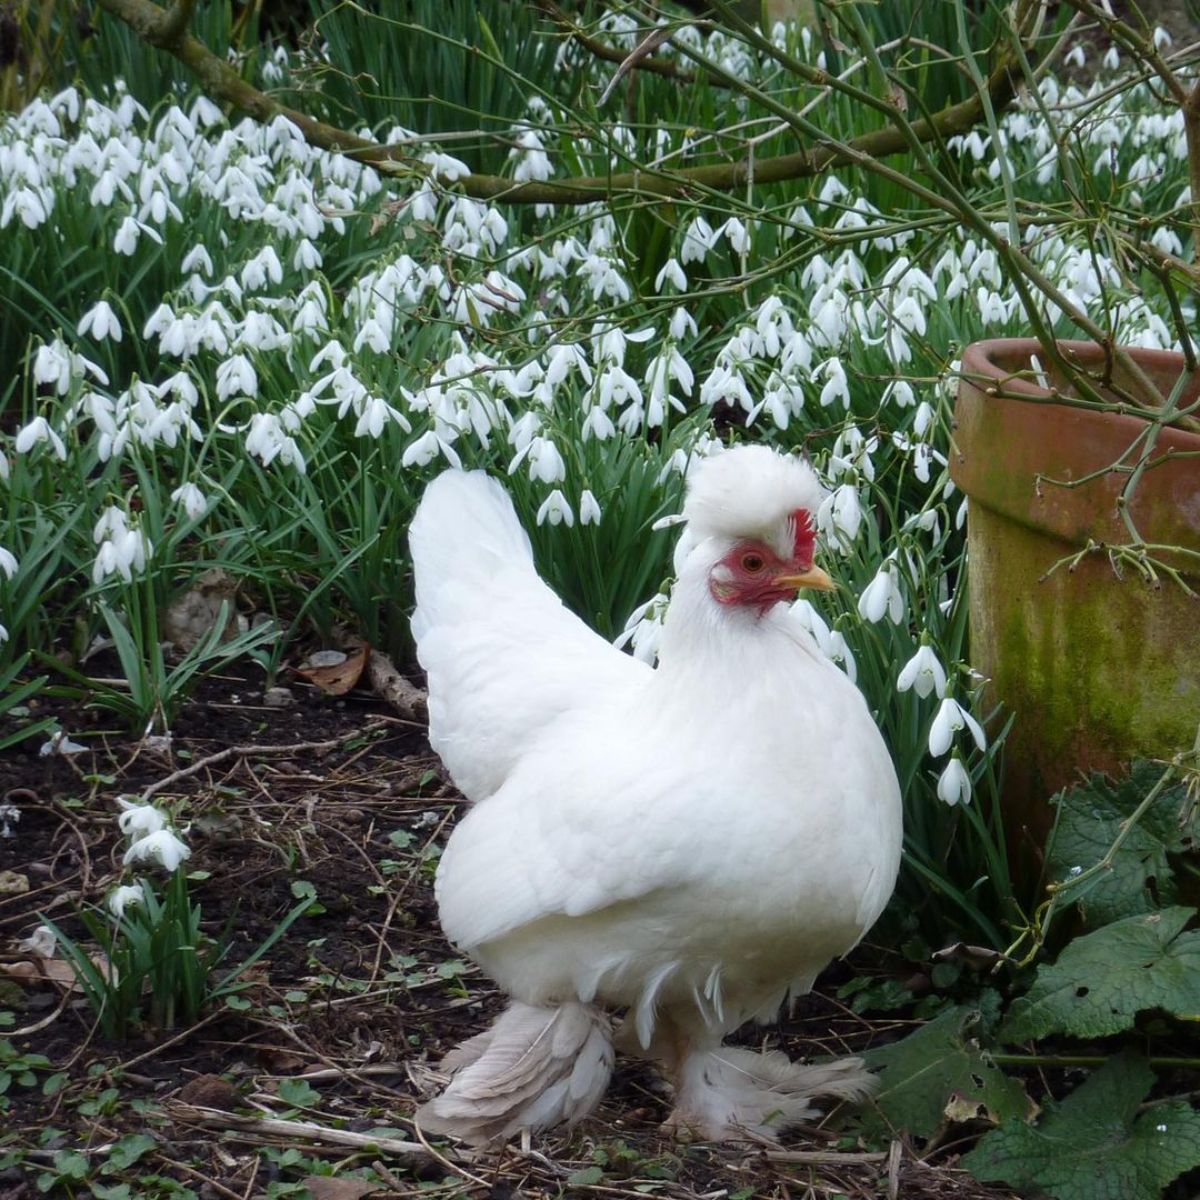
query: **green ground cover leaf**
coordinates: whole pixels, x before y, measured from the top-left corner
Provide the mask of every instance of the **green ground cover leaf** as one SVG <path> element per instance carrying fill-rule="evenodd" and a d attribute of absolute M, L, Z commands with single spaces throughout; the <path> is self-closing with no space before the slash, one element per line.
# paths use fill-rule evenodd
<path fill-rule="evenodd" d="M 1185 1102 L 1159 1103 L 1137 1116 L 1138 1107 L 1154 1082 L 1154 1072 L 1146 1061 L 1134 1056 L 1120 1056 L 1110 1061 L 1061 1102 L 1048 1102 L 1042 1120 L 1032 1126 L 1017 1120 L 1006 1121 L 1001 1128 L 987 1133 L 972 1152 L 962 1158 L 962 1165 L 981 1181 L 1004 1183 L 1061 1200 L 1157 1200 L 1163 1188 L 1182 1173 L 1200 1164 L 1200 1115 Z"/>
<path fill-rule="evenodd" d="M 1076 939 L 1065 947 L 1054 964 L 1040 966 L 1030 992 L 1014 1001 L 999 1034 L 1002 1041 L 1019 1042 L 1057 1032 L 1082 1037 L 1108 1036 L 1131 1027 L 1138 1012 L 1156 1008 L 1189 1020 L 1200 1016 L 1200 931 L 1182 932 L 1197 910 L 1177 906 L 1157 913 L 1129 917 Z"/>
<path fill-rule="evenodd" d="M 1152 911 L 1179 901 L 1179 886 L 1169 856 L 1193 852 L 1200 846 L 1200 811 L 1187 812 L 1185 784 L 1168 785 L 1127 836 L 1111 867 L 1071 893 L 1088 927 L 1093 929 L 1129 916 Z M 1046 853 L 1049 878 L 1060 882 L 1100 861 L 1120 834 L 1122 824 L 1154 787 L 1162 775 L 1162 764 L 1135 762 L 1128 777 L 1116 782 L 1099 775 L 1055 798 L 1059 811 L 1054 835 Z"/>
<path fill-rule="evenodd" d="M 980 1116 L 997 1123 L 1006 1119 L 1029 1120 L 1037 1111 L 1020 1082 L 1003 1074 L 977 1040 L 983 1024 L 979 1009 L 962 1006 L 947 1010 L 904 1039 L 863 1055 L 870 1067 L 880 1073 L 881 1087 L 874 1100 L 885 1118 L 896 1127 L 927 1138 L 948 1120 L 964 1120 Z"/>

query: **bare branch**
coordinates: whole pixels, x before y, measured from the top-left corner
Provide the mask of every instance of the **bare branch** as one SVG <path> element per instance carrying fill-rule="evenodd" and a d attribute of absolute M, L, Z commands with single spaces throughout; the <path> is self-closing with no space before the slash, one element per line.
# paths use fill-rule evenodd
<path fill-rule="evenodd" d="M 711 191 L 726 192 L 743 187 L 752 176 L 756 186 L 816 176 L 830 169 L 898 155 L 909 149 L 908 137 L 936 142 L 970 130 L 985 112 L 982 96 L 975 95 L 911 125 L 906 134 L 895 127 L 883 128 L 841 144 L 820 143 L 809 149 L 753 162 L 748 159 L 670 171 L 648 168 L 607 175 L 521 183 L 499 176 L 473 173 L 455 180 L 456 189 L 471 197 L 517 204 L 586 205 L 621 193 L 667 197 L 699 196 Z M 276 101 L 241 78 L 235 70 L 196 38 L 183 34 L 171 45 L 163 41 L 165 10 L 151 0 L 99 0 L 104 10 L 128 24 L 142 39 L 175 56 L 194 73 L 208 95 L 266 123 L 281 115 L 294 124 L 311 145 L 370 163 L 383 173 L 395 176 L 428 176 L 431 170 L 401 146 L 387 146 L 342 130 Z M 1006 106 L 1013 96 L 1013 77 L 1006 61 L 989 76 L 987 94 L 996 112 Z M 812 67 L 813 83 L 837 87 L 837 79 Z"/>

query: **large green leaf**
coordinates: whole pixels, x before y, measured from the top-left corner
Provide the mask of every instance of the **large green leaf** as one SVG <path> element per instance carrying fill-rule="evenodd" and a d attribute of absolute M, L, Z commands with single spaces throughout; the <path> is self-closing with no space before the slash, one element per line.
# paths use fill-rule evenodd
<path fill-rule="evenodd" d="M 1061 1200 L 1158 1200 L 1162 1189 L 1179 1175 L 1200 1164 L 1200 1115 L 1185 1102 L 1159 1103 L 1137 1116 L 1138 1107 L 1154 1081 L 1154 1072 L 1142 1058 L 1121 1055 L 1099 1069 L 1061 1103 L 1047 1102 L 1045 1117 L 1035 1126 L 1012 1120 L 985 1135 L 974 1150 L 962 1159 L 962 1165 L 982 1182 L 1002 1182 Z"/>
<path fill-rule="evenodd" d="M 863 1057 L 881 1076 L 881 1087 L 874 1100 L 892 1126 L 927 1138 L 948 1121 L 983 1117 L 997 1123 L 1008 1118 L 1030 1119 L 1037 1110 L 1019 1081 L 1005 1076 L 978 1043 L 976 1035 L 981 1031 L 982 1019 L 979 1009 L 960 1007 L 947 1010 L 900 1041 L 869 1052 Z"/>
<path fill-rule="evenodd" d="M 1200 931 L 1182 932 L 1197 910 L 1176 906 L 1160 912 L 1126 918 L 1068 943 L 1054 964 L 1040 966 L 1030 992 L 1014 1001 L 999 1034 L 1004 1042 L 1017 1042 L 1063 1032 L 1080 1037 L 1101 1037 L 1130 1028 L 1137 1013 L 1156 1008 L 1186 1019 L 1200 1018 Z"/>
<path fill-rule="evenodd" d="M 1200 811 L 1189 811 L 1184 783 L 1167 786 L 1128 833 L 1111 867 L 1070 893 L 1090 929 L 1136 914 L 1150 912 L 1180 899 L 1170 856 L 1195 852 L 1200 846 Z M 1098 775 L 1057 797 L 1058 815 L 1054 836 L 1046 851 L 1049 877 L 1061 882 L 1102 860 L 1119 835 L 1124 822 L 1157 784 L 1163 772 L 1161 764 L 1137 762 L 1126 779 L 1115 782 Z"/>

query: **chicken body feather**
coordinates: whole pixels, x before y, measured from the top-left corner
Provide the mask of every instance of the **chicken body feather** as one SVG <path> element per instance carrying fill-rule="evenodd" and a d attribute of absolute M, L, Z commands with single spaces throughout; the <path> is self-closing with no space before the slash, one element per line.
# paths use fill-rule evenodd
<path fill-rule="evenodd" d="M 580 1004 L 627 1011 L 632 1043 L 668 1061 L 701 1133 L 722 1137 L 729 1128 L 711 1115 L 738 1109 L 729 1071 L 702 1070 L 695 1056 L 715 1053 L 723 1036 L 750 1018 L 770 1018 L 789 993 L 804 993 L 828 960 L 851 949 L 880 914 L 894 886 L 900 850 L 900 797 L 889 755 L 859 691 L 824 656 L 785 604 L 765 610 L 714 603 L 708 580 L 733 536 L 727 529 L 707 530 L 702 518 L 719 489 L 710 487 L 688 532 L 689 546 L 665 621 L 657 670 L 616 651 L 569 613 L 536 574 L 529 545 L 502 487 L 480 475 L 449 472 L 430 486 L 412 529 L 418 603 L 414 624 L 421 662 L 429 673 L 431 740 L 466 796 L 478 802 L 451 836 L 438 869 L 437 895 L 443 928 L 517 1003 L 541 1010 Z M 811 474 L 767 450 L 784 484 L 776 523 L 815 503 Z M 727 1079 L 718 1096 L 697 1091 L 704 1079 Z M 806 1112 L 807 1094 L 797 1093 L 780 1111 Z M 504 1116 L 503 1129 L 518 1128 L 530 1105 Z M 826 1091 L 867 1087 L 861 1074 Z"/>

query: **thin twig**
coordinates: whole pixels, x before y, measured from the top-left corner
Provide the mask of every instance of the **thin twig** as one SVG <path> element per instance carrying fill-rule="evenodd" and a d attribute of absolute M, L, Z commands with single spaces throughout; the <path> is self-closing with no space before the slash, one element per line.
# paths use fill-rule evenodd
<path fill-rule="evenodd" d="M 319 753 L 332 750 L 353 739 L 373 733 L 384 726 L 383 720 L 373 720 L 361 728 L 328 740 L 277 745 L 252 744 L 228 747 L 174 772 L 160 780 L 147 786 L 141 794 L 140 803 L 146 803 L 155 795 L 175 783 L 232 758 L 274 756 L 302 753 Z"/>

